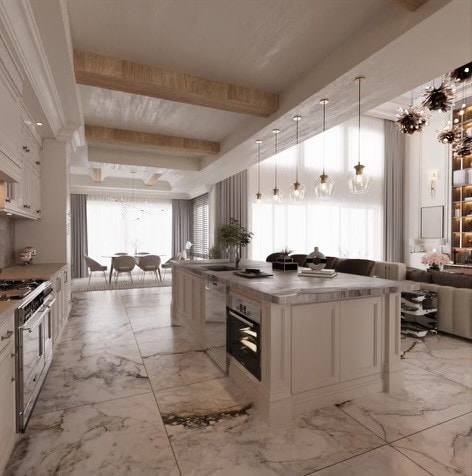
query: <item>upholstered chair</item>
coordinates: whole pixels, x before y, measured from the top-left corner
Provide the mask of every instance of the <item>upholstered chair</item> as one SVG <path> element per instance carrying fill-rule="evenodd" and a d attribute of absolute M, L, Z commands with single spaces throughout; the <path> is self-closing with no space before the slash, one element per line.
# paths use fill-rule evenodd
<path fill-rule="evenodd" d="M 90 284 L 90 282 L 93 272 L 102 272 L 104 273 L 105 283 L 107 280 L 106 276 L 107 266 L 102 265 L 88 256 L 84 254 L 84 259 L 86 263 L 89 270 L 89 279 L 88 283 Z"/>
<path fill-rule="evenodd" d="M 159 274 L 159 280 L 162 281 L 161 273 L 160 272 L 161 258 L 156 255 L 147 255 L 140 257 L 138 264 L 139 268 L 143 271 L 142 278 L 143 283 L 144 281 L 146 272 L 154 272 L 157 281 Z"/>
<path fill-rule="evenodd" d="M 117 282 L 120 273 L 126 273 L 129 277 L 132 284 L 133 281 L 131 272 L 134 268 L 136 264 L 135 258 L 131 256 L 121 255 L 123 256 L 117 256 L 113 261 L 113 268 L 115 272 L 115 283 Z"/>

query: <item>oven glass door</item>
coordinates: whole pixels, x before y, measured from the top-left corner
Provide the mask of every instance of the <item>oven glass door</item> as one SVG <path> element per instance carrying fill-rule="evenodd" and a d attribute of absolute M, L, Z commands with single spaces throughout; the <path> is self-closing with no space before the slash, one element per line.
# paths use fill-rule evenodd
<path fill-rule="evenodd" d="M 259 380 L 261 379 L 260 372 L 260 325 L 237 312 L 229 308 L 227 310 L 227 352 L 231 355 L 249 371 L 253 375 Z"/>

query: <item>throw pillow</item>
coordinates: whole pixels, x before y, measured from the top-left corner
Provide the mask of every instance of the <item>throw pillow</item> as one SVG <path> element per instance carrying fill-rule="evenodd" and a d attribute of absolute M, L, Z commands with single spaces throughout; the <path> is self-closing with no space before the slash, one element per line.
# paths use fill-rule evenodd
<path fill-rule="evenodd" d="M 411 281 L 427 283 L 432 283 L 433 281 L 431 274 L 429 274 L 426 270 L 422 270 L 410 267 L 407 267 L 406 274 L 406 279 Z"/>

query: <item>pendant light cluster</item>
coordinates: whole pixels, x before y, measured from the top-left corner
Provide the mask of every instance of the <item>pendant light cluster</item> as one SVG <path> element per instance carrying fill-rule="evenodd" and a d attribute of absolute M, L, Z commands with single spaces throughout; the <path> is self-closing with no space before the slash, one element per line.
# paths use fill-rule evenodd
<path fill-rule="evenodd" d="M 361 81 L 365 79 L 362 75 L 354 79 L 358 84 L 358 145 L 357 164 L 355 165 L 348 181 L 350 191 L 354 194 L 361 194 L 366 193 L 369 189 L 371 181 L 370 177 L 364 172 L 365 166 L 361 164 Z M 323 112 L 323 124 L 322 169 L 321 173 L 315 180 L 314 189 L 315 195 L 318 199 L 325 200 L 331 198 L 334 190 L 334 179 L 327 174 L 325 169 L 326 151 L 326 108 L 330 101 L 327 98 L 320 100 Z M 296 128 L 296 150 L 297 156 L 296 163 L 295 178 L 289 196 L 291 201 L 295 202 L 300 202 L 305 198 L 306 192 L 306 188 L 304 184 L 300 182 L 299 174 L 300 170 L 299 124 L 302 118 L 298 115 L 293 117 Z M 277 167 L 278 141 L 279 129 L 273 129 L 274 141 L 274 187 L 272 190 L 272 201 L 277 204 L 283 200 L 284 195 L 278 184 L 278 171 Z M 262 140 L 256 140 L 257 148 L 257 184 L 256 203 L 262 203 L 263 196 L 260 190 L 260 164 L 261 162 L 260 151 Z"/>

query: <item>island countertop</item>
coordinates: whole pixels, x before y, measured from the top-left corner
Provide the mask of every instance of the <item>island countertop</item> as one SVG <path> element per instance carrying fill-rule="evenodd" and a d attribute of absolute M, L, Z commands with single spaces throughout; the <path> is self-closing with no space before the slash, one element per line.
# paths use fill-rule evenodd
<path fill-rule="evenodd" d="M 209 266 L 221 265 L 234 266 L 234 264 L 224 260 L 203 260 L 201 261 L 178 261 L 173 263 L 174 267 L 206 279 L 215 280 L 228 286 L 230 291 L 239 292 L 254 299 L 269 301 L 275 304 L 298 304 L 344 300 L 359 297 L 370 297 L 399 292 L 399 282 L 380 278 L 340 273 L 336 277 L 332 278 L 300 277 L 296 271 L 283 271 L 273 270 L 270 263 L 246 260 L 242 260 L 240 264 L 240 270 L 250 267 L 259 269 L 263 272 L 272 273 L 272 277 L 251 278 L 251 279 L 235 275 L 232 271 L 210 271 L 205 268 Z"/>
<path fill-rule="evenodd" d="M 19 265 L 11 266 L 13 267 L 4 268 L 0 274 L 0 280 L 4 279 L 7 280 L 34 280 L 38 279 L 43 280 L 48 280 L 62 268 L 67 265 L 64 263 L 47 263 L 43 264 L 34 264 L 25 266 Z"/>

